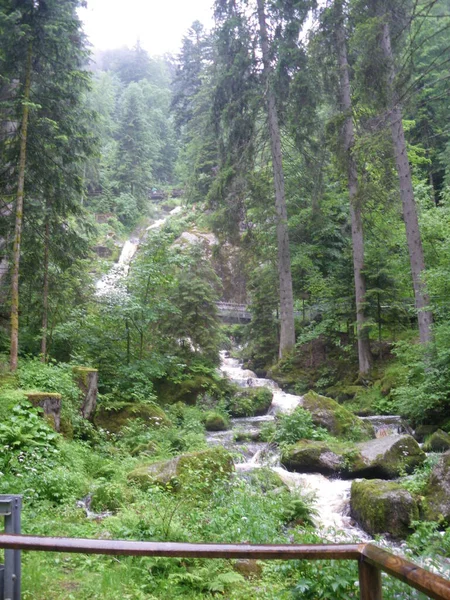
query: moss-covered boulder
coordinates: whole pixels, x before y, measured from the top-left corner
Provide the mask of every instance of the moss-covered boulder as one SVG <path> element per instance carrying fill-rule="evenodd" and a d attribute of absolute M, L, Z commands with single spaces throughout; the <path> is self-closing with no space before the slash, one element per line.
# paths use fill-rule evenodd
<path fill-rule="evenodd" d="M 387 533 L 396 538 L 404 538 L 411 533 L 411 523 L 419 519 L 419 511 L 417 503 L 413 496 L 397 482 L 385 481 L 377 479 L 371 480 L 353 481 L 351 489 L 351 515 L 361 526 L 367 532 L 372 535 Z"/>
<path fill-rule="evenodd" d="M 438 428 L 434 425 L 426 424 L 427 425 L 422 424 L 418 425 L 414 431 L 414 438 L 420 443 L 424 442 L 426 438 L 432 435 L 437 429 Z"/>
<path fill-rule="evenodd" d="M 157 462 L 134 469 L 128 476 L 129 481 L 133 482 L 141 488 L 146 489 L 156 485 L 174 491 L 182 491 L 192 495 L 200 495 L 210 493 L 217 482 L 228 479 L 234 470 L 234 466 L 231 454 L 221 448 L 214 447 L 206 450 L 180 455 L 170 460 Z"/>
<path fill-rule="evenodd" d="M 141 419 L 150 427 L 161 427 L 170 425 L 170 421 L 162 408 L 153 403 L 119 403 L 107 407 L 103 406 L 98 407 L 95 417 L 95 425 L 113 433 L 118 433 L 130 420 L 137 419 Z"/>
<path fill-rule="evenodd" d="M 368 439 L 375 437 L 373 426 L 371 424 L 364 421 L 342 406 L 334 400 L 310 391 L 302 399 L 301 406 L 310 412 L 312 416 L 314 424 L 325 428 L 334 436 L 341 437 L 356 441 Z"/>
<path fill-rule="evenodd" d="M 446 523 L 450 525 L 450 451 L 447 451 L 440 457 L 439 461 L 432 471 L 426 491 L 425 500 L 425 515 L 427 519 Z"/>
<path fill-rule="evenodd" d="M 229 429 L 229 423 L 228 419 L 218 412 L 210 411 L 205 414 L 203 422 L 206 430 L 211 432 L 218 431 L 224 431 Z"/>
<path fill-rule="evenodd" d="M 445 452 L 450 450 L 450 435 L 442 430 L 443 429 L 439 429 L 430 435 L 424 444 L 423 449 L 426 452 Z"/>
<path fill-rule="evenodd" d="M 259 416 L 267 413 L 272 403 L 273 393 L 270 389 L 262 387 L 258 387 L 256 388 L 248 388 L 237 391 L 228 401 L 228 408 L 232 417 L 240 417 Z"/>
<path fill-rule="evenodd" d="M 321 441 L 302 440 L 292 446 L 285 448 L 282 454 L 281 461 L 284 467 L 288 470 L 303 473 L 320 473 L 326 475 L 340 474 L 344 471 L 345 465 L 345 460 L 342 453 L 338 452 L 336 448 L 332 449 L 329 443 Z"/>
<path fill-rule="evenodd" d="M 403 474 L 408 474 L 413 472 L 415 468 L 424 462 L 426 455 L 411 435 L 390 435 L 366 442 L 358 444 L 357 448 L 365 465 L 361 473 L 364 477 L 377 477 L 385 479 L 392 479 L 398 477 Z"/>
<path fill-rule="evenodd" d="M 334 440 L 320 441 L 302 440 L 291 446 L 284 448 L 282 455 L 282 463 L 287 470 L 306 473 L 315 472 L 327 475 L 340 475 L 347 478 L 354 478 L 358 477 L 392 479 L 406 473 L 410 473 L 425 460 L 425 454 L 411 436 L 405 435 L 394 435 L 362 443 L 353 444 L 346 442 Z"/>
<path fill-rule="evenodd" d="M 249 482 L 254 487 L 258 489 L 264 494 L 270 492 L 282 490 L 288 492 L 289 488 L 278 473 L 269 468 L 256 468 L 248 471 L 238 471 L 237 475 Z"/>

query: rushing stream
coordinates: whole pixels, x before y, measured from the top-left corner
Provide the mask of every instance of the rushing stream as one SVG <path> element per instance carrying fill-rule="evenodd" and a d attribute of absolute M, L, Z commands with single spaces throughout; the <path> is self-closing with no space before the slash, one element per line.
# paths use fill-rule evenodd
<path fill-rule="evenodd" d="M 273 400 L 268 414 L 263 416 L 232 419 L 232 429 L 222 432 L 209 432 L 207 441 L 212 445 L 221 445 L 233 451 L 237 457 L 236 464 L 236 471 L 247 471 L 262 467 L 268 467 L 275 471 L 289 488 L 312 494 L 315 499 L 316 525 L 321 528 L 328 528 L 337 532 L 325 534 L 335 540 L 355 539 L 363 541 L 371 538 L 357 526 L 350 516 L 350 495 L 351 481 L 334 478 L 329 478 L 317 473 L 304 474 L 289 472 L 281 466 L 279 453 L 274 445 L 258 441 L 258 433 L 264 424 L 274 420 L 277 413 L 291 413 L 301 402 L 303 397 L 283 392 L 275 382 L 269 379 L 258 378 L 252 371 L 243 369 L 239 360 L 232 358 L 224 350 L 221 354 L 221 370 L 222 374 L 241 387 L 267 387 L 273 391 Z M 402 431 L 402 425 L 398 416 L 369 418 L 379 436 Z"/>

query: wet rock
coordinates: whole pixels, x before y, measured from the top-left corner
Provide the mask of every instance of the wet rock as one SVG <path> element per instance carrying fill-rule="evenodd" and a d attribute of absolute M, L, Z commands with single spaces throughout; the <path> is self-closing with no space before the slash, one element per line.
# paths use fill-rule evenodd
<path fill-rule="evenodd" d="M 372 480 L 353 481 L 351 489 L 351 515 L 361 526 L 367 532 L 372 535 L 387 533 L 395 538 L 404 538 L 411 533 L 411 523 L 419 518 L 418 504 L 411 494 L 398 483 L 376 479 Z"/>
<path fill-rule="evenodd" d="M 234 466 L 231 454 L 221 448 L 216 447 L 197 452 L 184 454 L 167 461 L 161 461 L 140 467 L 129 473 L 128 479 L 144 490 L 156 485 L 174 491 L 185 491 L 191 495 L 210 493 L 214 484 L 221 480 L 228 479 L 234 470 Z"/>
<path fill-rule="evenodd" d="M 337 452 L 332 450 L 327 442 L 317 441 L 303 440 L 284 450 L 281 457 L 282 465 L 288 470 L 303 473 L 320 473 L 326 475 L 340 474 L 345 469 L 345 462 L 344 457 Z"/>
<path fill-rule="evenodd" d="M 441 521 L 450 522 L 450 451 L 447 451 L 441 456 L 439 461 L 432 471 L 426 492 L 425 511 L 425 515 L 427 519 L 435 521 Z"/>
<path fill-rule="evenodd" d="M 310 391 L 302 399 L 301 406 L 310 412 L 315 425 L 323 427 L 329 431 L 332 435 L 358 441 L 375 437 L 375 433 L 371 424 L 359 418 L 332 399 L 315 393 Z"/>
<path fill-rule="evenodd" d="M 243 471 L 236 473 L 242 478 L 246 480 L 254 487 L 258 488 L 264 494 L 269 492 L 276 493 L 283 491 L 288 491 L 288 487 L 280 476 L 279 474 L 268 468 L 258 468 L 248 471 Z"/>
<path fill-rule="evenodd" d="M 288 470 L 303 473 L 317 472 L 326 475 L 340 475 L 346 478 L 354 478 L 358 477 L 392 479 L 406 473 L 410 473 L 425 460 L 425 454 L 411 436 L 405 435 L 392 435 L 358 444 L 330 441 L 318 441 L 302 440 L 284 450 L 282 456 L 282 463 Z"/>
<path fill-rule="evenodd" d="M 426 452 L 445 452 L 450 449 L 450 435 L 442 430 L 438 429 L 427 439 L 422 449 Z"/>
<path fill-rule="evenodd" d="M 357 448 L 365 465 L 361 470 L 365 477 L 379 477 L 385 479 L 392 479 L 398 477 L 403 474 L 413 472 L 415 468 L 423 463 L 426 457 L 424 453 L 412 436 L 406 435 L 390 435 L 366 442 L 358 444 Z"/>
<path fill-rule="evenodd" d="M 204 418 L 204 424 L 206 431 L 212 431 L 210 432 L 219 431 L 226 431 L 229 427 L 229 422 L 224 416 L 219 413 L 211 411 L 206 414 Z"/>
<path fill-rule="evenodd" d="M 418 425 L 416 429 L 414 431 L 414 438 L 420 443 L 424 442 L 425 438 L 429 436 L 435 431 L 436 431 L 437 427 L 433 425 Z"/>

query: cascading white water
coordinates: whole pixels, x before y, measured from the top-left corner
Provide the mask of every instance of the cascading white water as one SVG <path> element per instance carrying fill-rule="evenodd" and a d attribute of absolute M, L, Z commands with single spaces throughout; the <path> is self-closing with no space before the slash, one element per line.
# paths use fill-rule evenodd
<path fill-rule="evenodd" d="M 121 281 L 128 275 L 130 264 L 139 246 L 141 239 L 133 237 L 126 241 L 122 249 L 118 262 L 112 266 L 108 273 L 102 276 L 96 283 L 96 296 L 107 296 L 112 294 L 117 295 L 126 293 L 121 285 Z M 170 217 L 181 212 L 182 208 L 178 206 L 169 212 L 169 214 L 162 218 L 157 220 L 146 228 L 146 232 L 154 230 L 160 229 Z"/>
<path fill-rule="evenodd" d="M 347 539 L 368 540 L 369 536 L 355 525 L 349 515 L 349 506 L 351 482 L 347 480 L 331 479 L 317 473 L 304 474 L 289 472 L 280 465 L 279 454 L 276 448 L 269 444 L 257 441 L 260 428 L 266 423 L 274 420 L 277 413 L 289 413 L 302 403 L 302 396 L 284 393 L 274 381 L 257 377 L 252 371 L 243 369 L 239 360 L 232 358 L 225 351 L 221 353 L 221 373 L 242 387 L 269 387 L 273 392 L 273 399 L 269 414 L 264 416 L 232 419 L 232 429 L 226 432 L 208 433 L 209 444 L 219 444 L 237 452 L 242 459 L 235 464 L 237 471 L 247 471 L 265 466 L 275 471 L 290 489 L 310 493 L 315 499 L 314 507 L 316 512 L 314 520 L 318 528 L 328 529 L 324 536 L 331 541 L 342 541 Z"/>

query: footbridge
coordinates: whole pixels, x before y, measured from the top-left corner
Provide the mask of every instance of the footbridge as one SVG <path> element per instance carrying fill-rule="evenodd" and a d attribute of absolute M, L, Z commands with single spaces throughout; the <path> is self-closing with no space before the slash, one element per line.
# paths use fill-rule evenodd
<path fill-rule="evenodd" d="M 216 306 L 218 310 L 218 314 L 221 320 L 226 323 L 233 324 L 243 324 L 251 322 L 251 313 L 247 305 L 243 304 L 234 303 L 226 302 L 217 302 Z"/>

